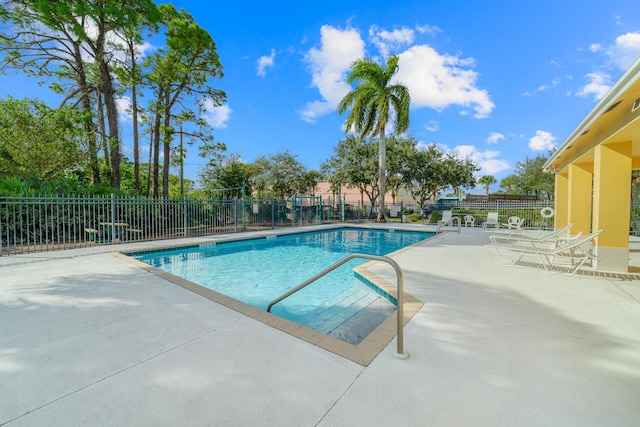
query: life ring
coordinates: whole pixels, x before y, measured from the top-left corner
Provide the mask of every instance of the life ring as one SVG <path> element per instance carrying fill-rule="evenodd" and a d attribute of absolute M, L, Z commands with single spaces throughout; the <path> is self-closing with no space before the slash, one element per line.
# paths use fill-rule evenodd
<path fill-rule="evenodd" d="M 550 207 L 544 207 L 540 212 L 541 216 L 546 219 L 550 218 L 554 216 L 554 209 Z"/>

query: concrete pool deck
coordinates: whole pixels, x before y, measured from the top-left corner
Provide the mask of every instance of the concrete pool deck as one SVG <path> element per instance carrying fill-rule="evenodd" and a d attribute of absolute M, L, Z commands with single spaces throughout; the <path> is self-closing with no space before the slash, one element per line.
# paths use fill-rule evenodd
<path fill-rule="evenodd" d="M 404 271 L 405 291 L 425 303 L 404 328 L 404 347 L 410 359 L 395 359 L 395 339 L 365 367 L 213 302 L 110 254 L 113 250 L 136 250 L 157 246 L 166 246 L 168 242 L 146 242 L 0 258 L 0 426 L 21 426 L 278 425 L 297 426 L 524 426 L 640 426 L 640 281 L 613 278 L 557 275 L 541 269 L 492 265 L 484 248 L 491 231 L 463 229 L 462 234 L 447 233 L 393 257 Z M 372 272 L 391 281 L 395 272 L 388 266 L 374 265 Z M 184 244 L 187 240 L 173 240 L 170 245 Z M 211 239 L 197 238 L 188 242 L 205 242 Z"/>

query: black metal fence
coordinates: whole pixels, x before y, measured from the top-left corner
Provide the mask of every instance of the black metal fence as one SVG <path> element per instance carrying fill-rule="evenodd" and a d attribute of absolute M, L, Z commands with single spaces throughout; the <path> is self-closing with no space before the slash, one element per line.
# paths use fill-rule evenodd
<path fill-rule="evenodd" d="M 471 226 L 479 227 L 486 221 L 488 212 L 497 212 L 499 223 L 507 223 L 509 217 L 516 216 L 524 219 L 523 228 L 535 229 L 553 227 L 553 215 L 548 214 L 549 209 L 553 207 L 553 203 L 542 201 L 519 201 L 498 200 L 494 201 L 472 202 L 459 201 L 445 204 L 437 203 L 420 207 L 414 204 L 385 204 L 385 214 L 389 221 L 396 222 L 418 222 L 424 224 L 436 224 L 442 217 L 444 211 L 451 210 L 453 216 L 459 217 L 462 223 Z M 344 204 L 345 220 L 367 221 L 375 219 L 377 215 L 377 208 L 369 204 Z M 468 217 L 466 223 L 464 217 Z"/>
<path fill-rule="evenodd" d="M 155 240 L 194 236 L 244 232 L 321 223 L 332 208 L 322 205 L 320 198 L 308 198 L 293 200 L 201 200 L 183 198 L 155 200 L 113 196 L 0 197 L 0 256 L 36 252 L 41 252 L 131 241 Z"/>
<path fill-rule="evenodd" d="M 0 256 L 67 249 L 134 241 L 145 241 L 244 232 L 334 222 L 360 222 L 375 221 L 377 209 L 369 204 L 346 204 L 344 198 L 328 198 L 324 200 L 319 196 L 299 196 L 289 200 L 225 200 L 128 198 L 113 195 L 109 196 L 58 196 L 0 197 Z M 550 228 L 554 221 L 541 215 L 541 209 L 550 207 L 548 203 L 530 202 L 496 201 L 492 202 L 457 203 L 446 207 L 462 220 L 464 216 L 471 215 L 475 220 L 472 225 L 480 226 L 490 211 L 498 211 L 501 223 L 513 215 L 526 218 L 525 228 Z M 426 210 L 416 206 L 398 204 L 385 206 L 388 221 L 403 222 L 436 223 L 443 213 L 441 209 Z"/>

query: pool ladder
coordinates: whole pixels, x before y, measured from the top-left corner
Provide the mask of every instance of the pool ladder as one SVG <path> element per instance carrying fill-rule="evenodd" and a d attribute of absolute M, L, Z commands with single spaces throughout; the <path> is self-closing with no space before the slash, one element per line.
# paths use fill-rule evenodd
<path fill-rule="evenodd" d="M 359 258 L 377 261 L 385 262 L 391 265 L 396 272 L 397 284 L 397 351 L 395 357 L 401 359 L 407 359 L 409 354 L 403 352 L 403 274 L 399 265 L 392 259 L 386 256 L 381 256 L 355 253 L 349 255 L 292 289 L 270 302 L 267 308 L 267 312 L 271 312 L 272 306 L 280 302 L 349 261 L 355 258 Z"/>

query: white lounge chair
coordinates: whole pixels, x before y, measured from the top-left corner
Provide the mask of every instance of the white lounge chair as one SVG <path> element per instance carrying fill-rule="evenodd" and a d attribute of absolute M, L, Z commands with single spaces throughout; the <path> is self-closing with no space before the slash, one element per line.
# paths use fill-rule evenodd
<path fill-rule="evenodd" d="M 559 229 L 550 232 L 534 233 L 529 233 L 525 230 L 516 235 L 508 232 L 495 231 L 490 237 L 491 243 L 513 244 L 518 243 L 530 243 L 555 242 L 562 239 L 567 240 L 573 238 L 567 234 L 565 235 L 575 224 L 571 223 Z M 574 238 L 580 236 L 582 233 L 578 233 Z"/>
<path fill-rule="evenodd" d="M 488 253 L 493 262 L 497 262 L 491 254 L 493 249 L 504 265 L 514 265 L 525 256 L 534 256 L 538 258 L 546 270 L 556 269 L 568 269 L 571 275 L 575 274 L 587 261 L 592 261 L 597 257 L 593 252 L 593 239 L 604 231 L 600 230 L 589 235 L 571 239 L 563 239 L 550 244 L 547 242 L 546 246 L 541 247 L 529 241 L 523 243 L 509 244 L 504 244 L 492 243 L 485 246 Z M 515 257 L 512 261 L 505 254 L 510 254 Z"/>
<path fill-rule="evenodd" d="M 442 213 L 442 219 L 437 221 L 437 226 L 451 225 L 452 221 L 452 211 L 450 210 L 444 210 Z"/>
<path fill-rule="evenodd" d="M 482 227 L 484 228 L 491 227 L 500 228 L 500 223 L 498 220 L 498 212 L 488 212 L 487 216 L 487 220 L 482 223 Z"/>
<path fill-rule="evenodd" d="M 443 226 L 452 226 L 457 225 L 458 229 L 458 232 L 460 232 L 460 217 L 456 216 L 452 216 L 452 211 L 450 210 L 443 211 L 442 219 L 437 222 L 436 232 L 441 232 Z"/>

